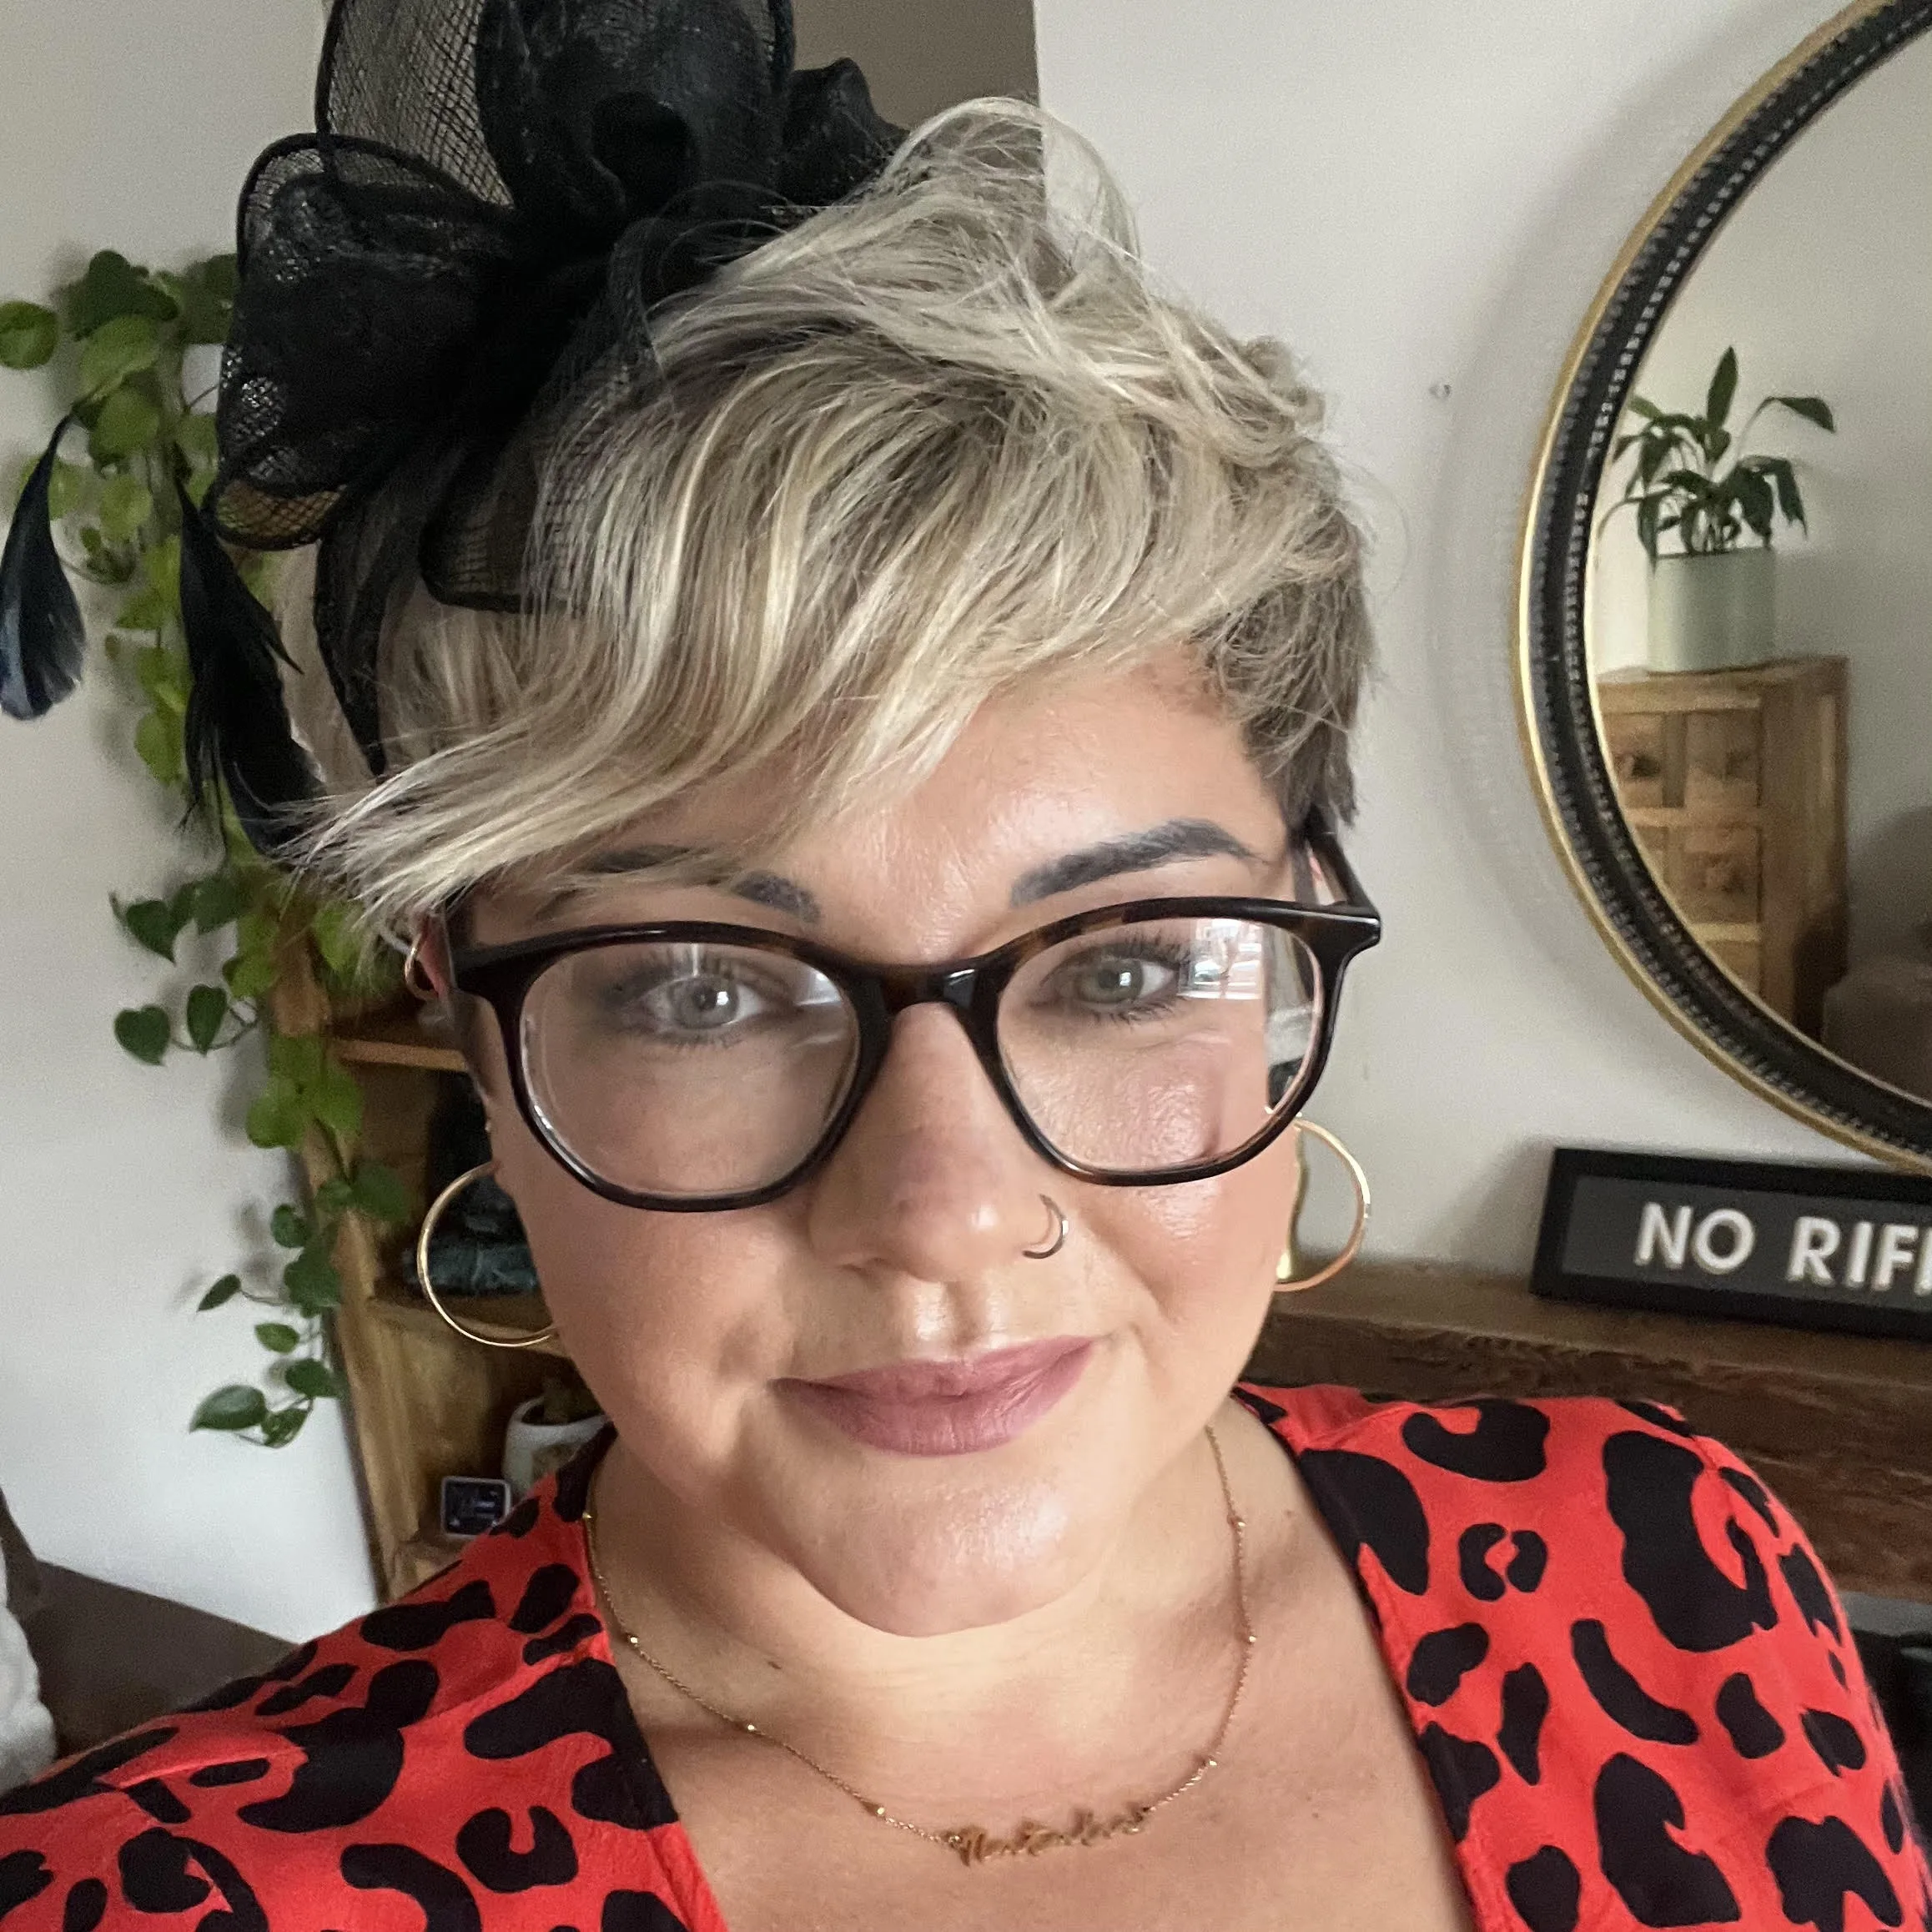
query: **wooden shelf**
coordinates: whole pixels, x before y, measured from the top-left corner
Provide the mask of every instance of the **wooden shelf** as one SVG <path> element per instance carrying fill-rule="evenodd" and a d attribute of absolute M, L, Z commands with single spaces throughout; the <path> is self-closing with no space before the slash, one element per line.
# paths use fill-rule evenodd
<path fill-rule="evenodd" d="M 420 1534 L 399 1545 L 391 1560 L 387 1581 L 387 1597 L 391 1599 L 402 1596 L 460 1558 L 471 1541 L 434 1531 Z"/>
<path fill-rule="evenodd" d="M 1932 1601 L 1932 1343 L 1814 1331 L 1764 1324 L 1608 1309 L 1537 1299 L 1521 1280 L 1424 1266 L 1361 1263 L 1322 1289 L 1277 1296 L 1248 1371 L 1264 1383 L 1340 1382 L 1378 1394 L 1434 1401 L 1482 1394 L 1527 1396 L 1586 1393 L 1668 1402 L 1753 1463 L 1805 1527 L 1843 1588 Z"/>
<path fill-rule="evenodd" d="M 507 1420 L 516 1405 L 540 1392 L 566 1357 L 554 1342 L 528 1349 L 485 1349 L 457 1336 L 398 1277 L 410 1236 L 399 1230 L 376 1230 L 353 1213 L 345 1219 L 335 1256 L 344 1292 L 333 1326 L 372 1561 L 385 1601 L 407 1592 L 456 1558 L 466 1545 L 438 1530 L 440 1480 L 446 1475 L 492 1476 L 499 1471 Z M 380 1160 L 397 1173 L 413 1197 L 412 1216 L 424 1210 L 428 1137 L 444 1079 L 465 1066 L 451 1042 L 421 1027 L 413 1006 L 334 1016 L 300 950 L 291 950 L 273 994 L 277 1027 L 286 1034 L 325 1033 L 355 1074 L 364 1097 L 361 1130 L 345 1156 Z M 466 1301 L 470 1321 L 528 1331 L 533 1297 Z M 313 1135 L 301 1153 L 312 1190 L 337 1174 L 336 1151 Z"/>
<path fill-rule="evenodd" d="M 413 1013 L 393 1011 L 358 1017 L 331 1030 L 331 1042 L 340 1058 L 350 1064 L 400 1066 L 432 1071 L 464 1073 L 467 1064 L 455 1045 L 424 1029 Z"/>

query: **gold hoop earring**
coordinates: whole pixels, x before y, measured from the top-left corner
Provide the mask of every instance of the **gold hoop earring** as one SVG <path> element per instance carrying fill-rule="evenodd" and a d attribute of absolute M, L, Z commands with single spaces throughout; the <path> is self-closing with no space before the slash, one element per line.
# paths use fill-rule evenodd
<path fill-rule="evenodd" d="M 400 975 L 405 988 L 421 1002 L 428 1003 L 440 997 L 434 983 L 428 978 L 423 960 L 424 935 L 420 929 L 411 939 L 404 958 Z"/>
<path fill-rule="evenodd" d="M 1043 1193 L 1039 1197 L 1055 1219 L 1055 1230 L 1049 1244 L 1039 1249 L 1028 1248 L 1021 1251 L 1025 1257 L 1039 1260 L 1048 1259 L 1057 1254 L 1064 1245 L 1069 1228 L 1068 1219 L 1057 1203 Z"/>
<path fill-rule="evenodd" d="M 452 1331 L 474 1344 L 500 1349 L 523 1349 L 538 1346 L 553 1339 L 558 1331 L 554 1322 L 541 1331 L 528 1335 L 507 1337 L 487 1335 L 464 1326 L 450 1314 L 434 1289 L 430 1267 L 430 1247 L 437 1223 L 456 1195 L 480 1179 L 494 1175 L 496 1163 L 486 1162 L 461 1174 L 435 1198 L 420 1226 L 415 1250 L 417 1282 L 435 1312 Z"/>
<path fill-rule="evenodd" d="M 1309 1276 L 1296 1277 L 1292 1224 L 1276 1270 L 1275 1280 L 1282 1289 L 1298 1291 L 1323 1285 L 1343 1271 L 1358 1255 L 1363 1243 L 1370 1215 L 1371 1196 L 1366 1175 L 1358 1160 L 1335 1134 L 1311 1120 L 1298 1119 L 1294 1124 L 1297 1138 L 1304 1131 L 1313 1134 L 1335 1153 L 1346 1169 L 1358 1198 L 1352 1230 L 1341 1250 L 1325 1265 Z M 1295 1218 L 1298 1220 L 1301 1200 L 1298 1190 Z"/>

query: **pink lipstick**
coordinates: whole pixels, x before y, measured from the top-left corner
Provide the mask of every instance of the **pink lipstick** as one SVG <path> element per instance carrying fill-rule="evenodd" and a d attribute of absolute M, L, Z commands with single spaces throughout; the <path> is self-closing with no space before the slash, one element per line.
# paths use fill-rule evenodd
<path fill-rule="evenodd" d="M 821 1381 L 788 1381 L 781 1385 L 790 1396 L 854 1439 L 874 1447 L 916 1456 L 958 1455 L 989 1449 L 1017 1437 L 1054 1408 L 1079 1381 L 1094 1346 L 1091 1338 L 1063 1337 L 947 1361 L 909 1361 Z"/>

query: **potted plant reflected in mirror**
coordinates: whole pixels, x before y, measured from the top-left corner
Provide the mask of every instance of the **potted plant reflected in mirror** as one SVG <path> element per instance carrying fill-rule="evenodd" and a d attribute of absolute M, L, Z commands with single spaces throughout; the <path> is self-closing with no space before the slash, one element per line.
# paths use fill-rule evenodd
<path fill-rule="evenodd" d="M 1603 521 L 1627 506 L 1634 509 L 1638 536 L 1650 561 L 1648 660 L 1656 672 L 1713 671 L 1760 664 L 1774 656 L 1774 524 L 1779 520 L 1808 531 L 1803 500 L 1792 462 L 1785 456 L 1745 452 L 1745 439 L 1767 410 L 1782 409 L 1828 432 L 1836 430 L 1831 409 L 1817 396 L 1771 395 L 1762 399 L 1735 435 L 1728 428 L 1739 377 L 1736 350 L 1727 347 L 1713 375 L 1701 414 L 1667 411 L 1646 396 L 1633 395 L 1628 410 L 1638 425 L 1618 438 L 1612 461 L 1630 461 L 1623 492 Z"/>

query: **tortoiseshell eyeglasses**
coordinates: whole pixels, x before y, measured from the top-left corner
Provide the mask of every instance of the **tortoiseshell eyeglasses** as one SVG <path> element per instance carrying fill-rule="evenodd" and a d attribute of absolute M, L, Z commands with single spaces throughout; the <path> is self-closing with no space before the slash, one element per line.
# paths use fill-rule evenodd
<path fill-rule="evenodd" d="M 1320 1078 L 1347 963 L 1379 940 L 1381 923 L 1331 834 L 1316 823 L 1296 848 L 1295 900 L 1193 896 L 1139 899 L 1061 918 L 977 957 L 931 964 L 883 965 L 857 960 L 813 941 L 754 927 L 683 920 L 600 926 L 453 953 L 454 985 L 495 1009 L 517 1104 L 533 1131 L 567 1170 L 601 1195 L 626 1205 L 670 1212 L 718 1210 L 767 1203 L 807 1178 L 831 1155 L 885 1063 L 895 1016 L 923 1002 L 949 1006 L 964 1029 L 986 1076 L 1027 1142 L 1057 1170 L 1103 1185 L 1164 1185 L 1220 1175 L 1261 1152 L 1293 1119 Z"/>

